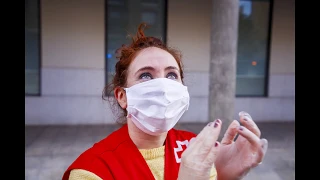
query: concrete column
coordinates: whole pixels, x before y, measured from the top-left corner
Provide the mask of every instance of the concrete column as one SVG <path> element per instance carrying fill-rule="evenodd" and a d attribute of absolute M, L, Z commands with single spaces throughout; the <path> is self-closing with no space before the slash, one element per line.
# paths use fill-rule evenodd
<path fill-rule="evenodd" d="M 211 47 L 209 87 L 209 121 L 212 121 L 218 118 L 223 121 L 223 126 L 220 135 L 220 140 L 233 119 L 234 111 L 236 76 L 236 65 L 237 47 L 239 4 L 238 0 L 212 0 L 211 36 Z"/>

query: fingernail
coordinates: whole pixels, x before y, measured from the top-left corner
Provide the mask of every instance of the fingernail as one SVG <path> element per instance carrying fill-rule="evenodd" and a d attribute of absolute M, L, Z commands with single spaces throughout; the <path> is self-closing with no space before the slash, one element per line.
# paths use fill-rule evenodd
<path fill-rule="evenodd" d="M 239 112 L 239 114 L 240 118 L 242 116 L 244 120 L 248 121 L 249 119 L 253 119 L 252 118 L 249 113 L 245 112 L 246 111 L 243 111 Z"/>
<path fill-rule="evenodd" d="M 239 116 L 250 116 L 247 112 L 243 111 L 241 111 L 240 113 L 239 111 Z"/>
<path fill-rule="evenodd" d="M 248 114 L 247 114 L 243 117 L 245 120 L 250 120 L 248 119 L 252 120 L 252 117 Z"/>
<path fill-rule="evenodd" d="M 220 124 L 216 122 L 215 122 L 214 124 L 214 128 L 215 128 Z"/>
<path fill-rule="evenodd" d="M 248 114 L 244 111 L 240 111 L 238 115 L 241 116 L 245 116 L 243 115 Z"/>
<path fill-rule="evenodd" d="M 217 141 L 216 143 L 215 141 L 215 147 L 219 146 L 218 145 Z"/>
<path fill-rule="evenodd" d="M 241 126 L 240 125 L 239 130 L 243 131 L 243 127 Z"/>
<path fill-rule="evenodd" d="M 208 126 L 211 126 L 213 122 L 209 122 L 211 123 L 208 123 Z"/>
<path fill-rule="evenodd" d="M 219 119 L 216 120 L 217 123 L 221 123 L 221 120 Z"/>

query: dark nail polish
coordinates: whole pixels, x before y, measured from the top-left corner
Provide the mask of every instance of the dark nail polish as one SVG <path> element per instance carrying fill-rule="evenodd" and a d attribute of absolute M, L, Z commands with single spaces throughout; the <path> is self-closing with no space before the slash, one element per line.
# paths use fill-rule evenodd
<path fill-rule="evenodd" d="M 247 121 L 251 119 L 252 121 L 252 117 L 248 114 L 244 114 L 243 117 L 243 119 Z"/>
<path fill-rule="evenodd" d="M 249 121 L 248 120 L 246 117 L 242 119 L 245 121 Z"/>
<path fill-rule="evenodd" d="M 214 128 L 215 128 L 220 124 L 216 122 L 215 122 L 214 124 Z"/>
<path fill-rule="evenodd" d="M 221 120 L 219 119 L 216 120 L 217 123 L 221 123 Z"/>
<path fill-rule="evenodd" d="M 218 145 L 217 141 L 216 143 L 215 141 L 215 147 L 219 146 Z"/>
<path fill-rule="evenodd" d="M 243 131 L 243 126 L 242 128 L 240 125 L 239 130 Z"/>

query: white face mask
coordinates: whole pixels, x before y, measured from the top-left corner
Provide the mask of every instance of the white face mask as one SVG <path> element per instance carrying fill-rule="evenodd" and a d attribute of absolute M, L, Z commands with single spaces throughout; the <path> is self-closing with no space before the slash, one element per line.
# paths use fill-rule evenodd
<path fill-rule="evenodd" d="M 174 127 L 183 114 L 188 108 L 189 104 L 189 94 L 186 86 L 179 82 L 166 78 L 155 78 L 157 79 L 150 80 L 134 85 L 129 88 L 124 88 L 126 92 L 127 102 L 127 107 L 128 115 L 130 115 L 133 122 L 139 129 L 148 134 L 153 135 L 158 135 L 169 130 Z"/>

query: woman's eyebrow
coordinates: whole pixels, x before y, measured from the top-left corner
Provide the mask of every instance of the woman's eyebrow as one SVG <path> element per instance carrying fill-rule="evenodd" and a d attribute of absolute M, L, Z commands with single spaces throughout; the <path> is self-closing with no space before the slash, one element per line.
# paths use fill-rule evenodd
<path fill-rule="evenodd" d="M 141 68 L 137 71 L 136 71 L 135 75 L 142 71 L 148 70 L 152 71 L 156 71 L 154 70 L 156 69 L 150 66 L 146 66 Z"/>
<path fill-rule="evenodd" d="M 177 67 L 173 66 L 169 66 L 164 69 L 166 70 L 172 70 L 173 69 L 179 71 L 179 69 Z"/>
<path fill-rule="evenodd" d="M 146 66 L 141 68 L 137 71 L 136 71 L 135 75 L 142 71 L 146 71 L 147 70 L 151 71 L 155 71 L 155 68 L 150 66 Z M 166 70 L 175 70 L 179 71 L 179 69 L 177 67 L 173 66 L 169 66 L 164 69 Z"/>

